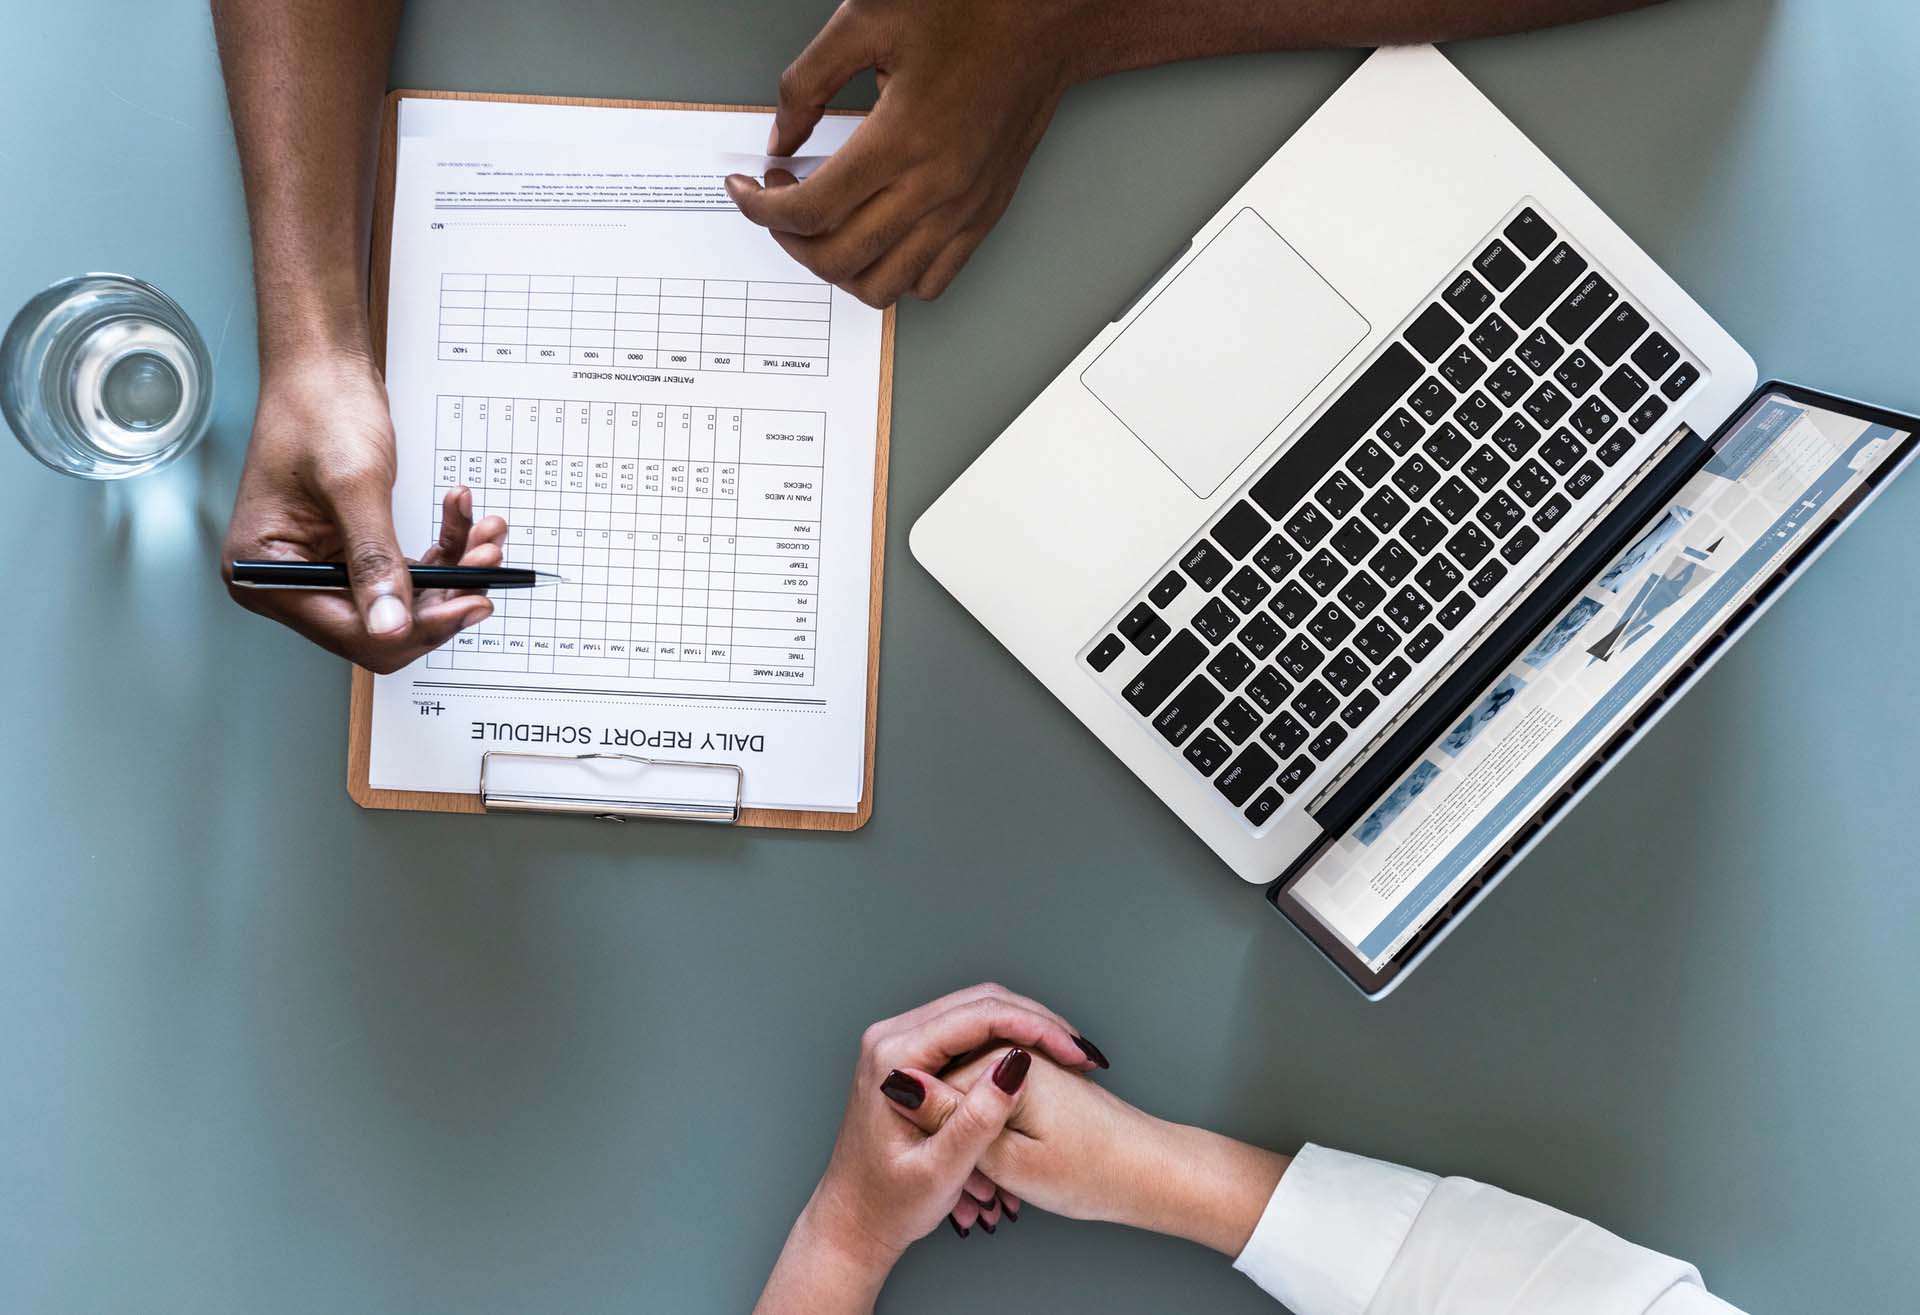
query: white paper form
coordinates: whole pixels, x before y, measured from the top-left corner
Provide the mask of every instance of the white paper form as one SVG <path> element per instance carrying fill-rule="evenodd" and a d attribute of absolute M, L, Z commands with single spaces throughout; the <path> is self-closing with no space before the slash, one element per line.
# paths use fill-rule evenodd
<path fill-rule="evenodd" d="M 473 490 L 476 517 L 498 513 L 510 522 L 506 561 L 568 576 L 563 587 L 494 593 L 495 616 L 402 672 L 376 680 L 370 780 L 373 787 L 474 793 L 486 749 L 619 753 L 743 764 L 747 806 L 853 812 L 861 801 L 865 737 L 872 511 L 883 316 L 796 265 L 725 197 L 726 173 L 763 173 L 770 115 L 405 99 L 400 107 L 388 322 L 387 381 L 398 442 L 395 521 L 402 544 L 417 550 L 437 536 L 442 497 L 463 483 Z M 835 116 L 822 122 L 809 149 L 831 154 L 858 122 Z"/>

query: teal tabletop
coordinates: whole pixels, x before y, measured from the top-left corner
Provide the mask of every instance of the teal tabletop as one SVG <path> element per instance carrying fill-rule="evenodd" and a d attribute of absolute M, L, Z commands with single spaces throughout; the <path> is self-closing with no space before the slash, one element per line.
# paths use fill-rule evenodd
<path fill-rule="evenodd" d="M 58 276 L 103 268 L 143 276 L 172 293 L 201 326 L 218 364 L 213 435 L 188 463 L 123 487 L 64 480 L 0 442 L 0 542 L 12 563 L 0 657 L 0 1310 L 26 1312 L 744 1311 L 826 1157 L 861 1026 L 954 986 L 990 976 L 1058 1005 L 1112 1056 L 1112 1088 L 1149 1109 L 1286 1150 L 1309 1140 L 1501 1183 L 1699 1264 L 1714 1288 L 1751 1311 L 1910 1309 L 1920 1274 L 1913 1243 L 1920 898 L 1911 836 L 1916 781 L 1920 475 L 1897 484 L 1412 980 L 1382 1005 L 1364 1003 L 912 562 L 906 529 L 1141 282 L 1360 62 L 1351 51 L 1236 58 L 1128 75 L 1070 93 L 1010 213 L 945 299 L 900 310 L 875 819 L 851 836 L 362 812 L 345 794 L 346 666 L 231 604 L 214 572 L 256 395 L 255 321 L 240 183 L 209 23 L 202 4 L 0 1 L 0 301 L 9 310 Z M 1897 0 L 1676 0 L 1615 21 L 1449 48 L 1461 67 L 1747 346 L 1766 375 L 1918 410 L 1920 10 Z M 829 6 L 684 0 L 415 0 L 392 77 L 398 85 L 761 104 Z M 882 1305 L 894 1310 L 1274 1310 L 1225 1260 L 1182 1243 L 1037 1215 L 996 1237 L 937 1234 L 907 1254 Z"/>

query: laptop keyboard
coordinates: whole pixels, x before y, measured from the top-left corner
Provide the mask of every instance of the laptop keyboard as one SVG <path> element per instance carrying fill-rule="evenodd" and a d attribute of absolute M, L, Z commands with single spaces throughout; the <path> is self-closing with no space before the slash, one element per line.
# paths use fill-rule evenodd
<path fill-rule="evenodd" d="M 1205 531 L 1144 585 L 1082 655 L 1090 670 L 1257 831 L 1324 786 L 1347 739 L 1371 733 L 1513 593 L 1565 542 L 1615 468 L 1632 469 L 1665 437 L 1659 423 L 1702 379 L 1694 360 L 1533 205 L 1524 204 L 1484 241 L 1306 429 L 1261 470 Z"/>

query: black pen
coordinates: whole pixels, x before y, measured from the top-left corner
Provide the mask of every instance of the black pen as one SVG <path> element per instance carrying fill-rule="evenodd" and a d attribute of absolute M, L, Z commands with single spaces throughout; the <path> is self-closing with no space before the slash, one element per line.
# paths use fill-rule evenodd
<path fill-rule="evenodd" d="M 347 567 L 343 564 L 237 560 L 230 563 L 232 583 L 240 587 L 286 590 L 348 590 L 351 586 Z M 563 576 L 524 568 L 409 565 L 409 575 L 415 589 L 481 590 L 534 588 L 567 582 Z"/>

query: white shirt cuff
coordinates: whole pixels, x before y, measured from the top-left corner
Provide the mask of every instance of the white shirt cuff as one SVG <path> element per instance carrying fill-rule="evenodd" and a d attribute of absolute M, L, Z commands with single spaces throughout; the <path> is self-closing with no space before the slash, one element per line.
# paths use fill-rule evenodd
<path fill-rule="evenodd" d="M 1299 1315 L 1364 1315 L 1438 1179 L 1434 1175 L 1308 1144 L 1291 1162 L 1234 1267 Z"/>

